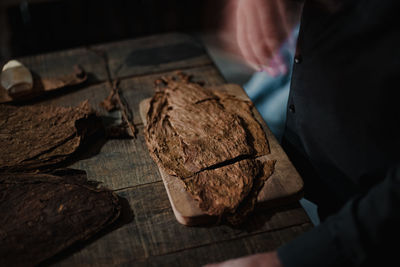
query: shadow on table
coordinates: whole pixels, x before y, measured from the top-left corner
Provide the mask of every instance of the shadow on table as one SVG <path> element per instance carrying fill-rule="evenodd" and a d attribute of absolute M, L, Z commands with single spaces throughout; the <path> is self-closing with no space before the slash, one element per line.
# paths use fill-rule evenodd
<path fill-rule="evenodd" d="M 279 213 L 296 209 L 301 208 L 300 202 L 296 201 L 291 203 L 283 204 L 281 206 L 265 207 L 261 207 L 257 206 L 254 211 L 245 218 L 244 222 L 238 225 L 233 225 L 228 222 L 224 220 L 220 220 L 216 217 L 212 218 L 208 217 L 204 219 L 204 223 L 197 225 L 189 226 L 192 227 L 198 227 L 200 228 L 207 227 L 211 228 L 220 225 L 224 225 L 229 227 L 240 232 L 252 233 L 253 232 L 258 232 L 263 229 L 276 228 L 276 225 L 279 224 L 280 218 L 272 218 Z M 287 225 L 286 218 L 282 218 L 283 225 Z"/>
<path fill-rule="evenodd" d="M 97 131 L 91 134 L 84 139 L 84 141 L 75 152 L 70 155 L 66 160 L 59 163 L 51 166 L 52 169 L 68 167 L 79 161 L 91 158 L 99 154 L 100 154 L 102 148 L 109 140 L 116 139 L 132 139 L 133 137 L 129 135 L 126 128 L 120 126 L 120 120 L 113 117 L 107 116 L 100 116 L 101 121 L 101 125 Z"/>
<path fill-rule="evenodd" d="M 233 228 L 236 228 L 249 233 L 260 230 L 261 228 L 265 227 L 265 224 L 268 224 L 272 217 L 278 213 L 279 213 L 299 208 L 301 207 L 299 203 L 295 202 L 296 203 L 289 204 L 282 206 L 270 208 L 258 208 L 251 214 L 249 216 L 245 222 L 239 226 Z M 272 224 L 271 227 L 273 227 Z"/>

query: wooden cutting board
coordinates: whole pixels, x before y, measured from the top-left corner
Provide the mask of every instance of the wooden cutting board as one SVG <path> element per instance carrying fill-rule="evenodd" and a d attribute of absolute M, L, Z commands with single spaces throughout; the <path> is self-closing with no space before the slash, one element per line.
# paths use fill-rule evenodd
<path fill-rule="evenodd" d="M 256 208 L 268 208 L 287 204 L 298 200 L 302 197 L 303 181 L 276 139 L 266 125 L 258 111 L 254 107 L 253 113 L 262 126 L 269 142 L 271 153 L 267 155 L 257 158 L 260 160 L 276 160 L 275 169 L 274 173 L 268 178 L 258 196 Z M 205 214 L 198 206 L 196 202 L 185 189 L 183 181 L 179 178 L 168 174 L 159 168 L 160 173 L 166 189 L 173 211 L 179 223 L 190 226 L 204 224 L 214 223 L 218 218 Z M 249 98 L 241 87 L 235 84 L 224 84 L 224 85 L 212 87 L 213 90 L 220 90 L 225 91 L 239 98 L 249 101 Z M 146 99 L 140 102 L 140 115 L 145 126 L 146 124 L 146 116 L 149 106 L 150 99 Z"/>

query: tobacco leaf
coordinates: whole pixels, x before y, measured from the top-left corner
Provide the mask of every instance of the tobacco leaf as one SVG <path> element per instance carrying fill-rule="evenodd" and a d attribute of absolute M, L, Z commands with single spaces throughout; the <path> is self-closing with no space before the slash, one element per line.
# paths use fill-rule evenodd
<path fill-rule="evenodd" d="M 245 101 L 223 92 L 217 91 L 213 91 L 219 98 L 220 102 L 223 106 L 226 112 L 232 113 L 241 118 L 243 126 L 247 133 L 247 140 L 250 146 L 254 148 L 256 156 L 260 156 L 265 155 L 270 153 L 267 139 L 265 134 L 261 126 L 254 117 L 252 110 L 254 107 L 251 101 Z"/>
<path fill-rule="evenodd" d="M 249 159 L 245 159 L 219 168 L 209 170 L 205 170 L 196 174 L 192 177 L 183 180 L 186 186 L 187 191 L 191 194 L 194 199 L 198 201 L 200 207 L 206 214 L 219 216 L 224 215 L 227 221 L 234 225 L 240 224 L 253 209 L 257 199 L 258 194 L 268 177 L 273 173 L 275 161 L 268 160 L 264 162 L 257 160 Z"/>
<path fill-rule="evenodd" d="M 136 138 L 137 130 L 135 125 L 133 122 L 133 116 L 131 111 L 125 100 L 124 101 L 122 97 L 120 94 L 119 84 L 119 80 L 118 79 L 111 82 L 110 76 L 109 78 L 109 82 L 108 83 L 111 88 L 110 94 L 100 103 L 100 106 L 107 110 L 109 112 L 119 109 L 121 111 L 121 115 L 123 120 L 127 127 L 130 131 L 133 138 Z"/>
<path fill-rule="evenodd" d="M 207 89 L 196 83 L 192 83 L 187 77 L 180 75 L 180 80 L 173 77 L 163 77 L 161 82 L 166 86 L 159 88 L 151 100 L 147 116 L 147 124 L 145 130 L 146 141 L 150 154 L 157 164 L 169 174 L 181 178 L 185 183 L 187 191 L 197 200 L 200 208 L 209 215 L 233 217 L 232 223 L 240 223 L 242 216 L 231 216 L 238 213 L 246 214 L 253 209 L 256 198 L 266 179 L 272 174 L 274 162 L 269 162 L 262 164 L 257 161 L 256 157 L 269 154 L 268 142 L 265 134 L 252 112 L 253 104 L 249 101 L 245 101 L 223 92 L 218 92 Z M 162 83 L 158 80 L 157 85 Z"/>
<path fill-rule="evenodd" d="M 275 166 L 276 160 L 271 160 L 259 161 L 257 158 L 256 161 L 258 166 L 257 170 L 258 172 L 253 181 L 252 187 L 249 193 L 246 197 L 237 207 L 234 213 L 230 213 L 226 214 L 226 220 L 233 225 L 239 225 L 244 222 L 248 215 L 253 211 L 257 201 L 258 194 L 262 189 L 264 185 L 266 180 L 273 174 Z"/>
<path fill-rule="evenodd" d="M 44 78 L 36 79 L 35 82 L 40 84 L 34 84 L 34 86 L 41 87 L 42 87 L 43 91 L 50 91 L 60 89 L 69 86 L 74 86 L 82 83 L 86 81 L 87 79 L 87 73 L 83 70 L 81 66 L 77 65 L 74 65 L 72 73 L 66 74 L 58 77 L 52 78 Z"/>
<path fill-rule="evenodd" d="M 64 169 L 56 171 L 51 174 L 33 173 L 0 173 L 0 266 L 33 266 L 54 255 L 79 240 L 85 240 L 117 219 L 120 212 L 120 205 L 117 196 L 110 190 L 98 187 L 95 183 L 88 182 L 84 171 Z"/>
<path fill-rule="evenodd" d="M 79 106 L 75 107 L 37 106 L 26 106 L 18 107 L 6 105 L 0 105 L 0 149 L 5 152 L 0 154 L 0 171 L 22 171 L 40 169 L 59 163 L 65 160 L 74 153 L 86 138 L 102 127 L 100 119 L 91 108 L 88 102 L 84 101 Z"/>
<path fill-rule="evenodd" d="M 202 170 L 214 165 L 245 155 L 258 155 L 257 150 L 264 150 L 268 154 L 268 147 L 265 135 L 258 123 L 254 120 L 247 123 L 258 125 L 266 147 L 255 150 L 254 146 L 247 141 L 253 138 L 246 130 L 245 119 L 230 111 L 222 104 L 220 98 L 210 91 L 197 84 L 184 81 L 175 81 L 170 79 L 166 88 L 155 93 L 150 103 L 150 108 L 147 115 L 146 139 L 149 147 L 152 151 L 153 158 L 163 166 L 167 173 L 181 177 L 189 177 Z"/>

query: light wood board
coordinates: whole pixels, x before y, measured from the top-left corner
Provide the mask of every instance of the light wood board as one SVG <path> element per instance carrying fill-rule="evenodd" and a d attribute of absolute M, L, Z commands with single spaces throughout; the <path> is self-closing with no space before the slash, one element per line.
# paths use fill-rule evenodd
<path fill-rule="evenodd" d="M 269 143 L 271 153 L 267 155 L 257 158 L 260 160 L 276 160 L 274 173 L 268 178 L 258 196 L 257 201 L 257 207 L 261 207 L 265 208 L 284 205 L 297 200 L 302 196 L 303 182 L 301 178 L 276 139 L 266 125 L 258 111 L 254 107 L 253 113 L 262 126 L 267 136 Z M 160 166 L 159 170 L 167 192 L 173 211 L 178 222 L 185 225 L 197 225 L 211 223 L 217 220 L 217 218 L 206 214 L 199 208 L 196 202 L 185 189 L 183 181 L 178 177 L 167 174 Z M 249 100 L 248 96 L 240 86 L 233 84 L 224 84 L 224 85 L 212 87 L 213 90 L 220 90 L 225 91 L 237 97 L 245 100 Z M 150 99 L 146 99 L 140 102 L 140 114 L 143 122 L 146 126 L 146 116 L 149 106 Z"/>

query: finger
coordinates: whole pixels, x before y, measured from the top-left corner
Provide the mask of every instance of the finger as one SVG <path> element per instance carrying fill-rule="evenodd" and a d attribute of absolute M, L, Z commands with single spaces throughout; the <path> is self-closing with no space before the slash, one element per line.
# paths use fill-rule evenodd
<path fill-rule="evenodd" d="M 278 52 L 280 48 L 289 35 L 289 32 L 287 28 L 286 19 L 285 15 L 282 11 L 282 1 L 276 0 L 271 0 L 267 1 L 261 1 L 260 5 L 266 5 L 266 2 L 270 3 L 263 8 L 256 9 L 260 18 L 260 23 L 264 37 L 266 41 L 271 53 L 271 57 Z"/>
<path fill-rule="evenodd" d="M 278 43 L 274 44 L 272 44 L 275 49 L 279 49 L 281 47 L 282 43 L 286 41 L 290 35 L 292 30 L 289 25 L 288 22 L 291 18 L 290 19 L 291 14 L 288 13 L 285 5 L 286 1 L 275 0 L 271 0 L 271 5 L 273 5 L 276 12 L 273 14 L 275 15 L 273 19 L 276 21 L 277 25 L 276 41 Z"/>
<path fill-rule="evenodd" d="M 256 10 L 259 19 L 266 46 L 268 50 L 268 54 L 264 51 L 264 60 L 262 69 L 266 71 L 273 76 L 286 73 L 288 69 L 283 58 L 282 59 L 281 49 L 283 45 L 288 39 L 290 33 L 287 22 L 287 14 L 285 14 L 285 8 L 283 5 L 283 1 L 277 0 L 261 1 L 258 3 L 261 7 Z"/>
<path fill-rule="evenodd" d="M 249 8 L 244 6 L 239 3 L 237 10 L 237 42 L 240 49 L 242 55 L 247 63 L 255 69 L 259 69 L 257 65 L 258 65 L 257 58 L 253 50 L 251 42 L 247 33 L 248 29 L 247 14 L 249 13 L 245 11 Z"/>
<path fill-rule="evenodd" d="M 252 49 L 255 55 L 256 59 L 258 65 L 265 65 L 267 61 L 272 55 L 271 47 L 269 47 L 267 31 L 270 27 L 275 27 L 275 25 L 266 25 L 265 13 L 268 12 L 269 6 L 263 4 L 261 7 L 259 4 L 260 1 L 248 1 L 247 2 L 251 11 L 251 15 L 247 16 L 249 30 L 246 31 L 248 40 L 250 40 Z M 263 3 L 268 1 L 261 1 Z"/>

